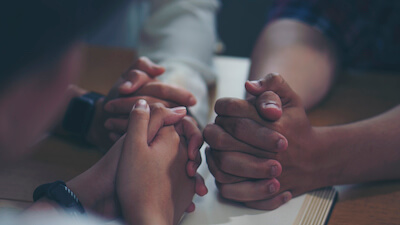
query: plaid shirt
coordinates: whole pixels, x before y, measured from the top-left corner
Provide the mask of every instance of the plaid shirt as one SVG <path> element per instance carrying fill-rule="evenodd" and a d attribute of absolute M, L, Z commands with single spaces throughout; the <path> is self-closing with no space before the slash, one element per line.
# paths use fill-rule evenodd
<path fill-rule="evenodd" d="M 362 70 L 366 69 L 387 70 L 400 70 L 400 0 L 277 0 L 268 15 L 268 22 L 282 18 L 289 18 L 299 20 L 308 24 L 318 29 L 333 41 L 339 49 L 341 53 L 341 59 L 344 66 Z"/>

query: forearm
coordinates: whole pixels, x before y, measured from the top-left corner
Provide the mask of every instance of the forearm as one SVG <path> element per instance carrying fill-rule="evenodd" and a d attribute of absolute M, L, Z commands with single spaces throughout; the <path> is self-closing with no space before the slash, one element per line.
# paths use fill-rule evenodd
<path fill-rule="evenodd" d="M 181 64 L 185 67 L 189 67 L 193 70 L 199 72 L 204 78 L 209 83 L 214 81 L 215 75 L 211 68 L 213 55 L 216 41 L 215 18 L 215 14 L 218 7 L 218 0 L 169 0 L 167 1 L 152 1 L 152 11 L 150 16 L 146 22 L 142 31 L 139 48 L 139 54 L 147 56 L 154 61 L 167 68 L 166 73 L 173 72 L 174 68 L 177 64 Z"/>
<path fill-rule="evenodd" d="M 319 31 L 307 25 L 297 21 L 286 19 L 276 21 L 265 27 L 258 40 L 254 48 L 252 55 L 252 63 L 249 76 L 249 79 L 254 80 L 262 78 L 269 73 L 274 72 L 281 74 L 293 89 L 301 98 L 306 109 L 309 109 L 319 102 L 327 93 L 333 81 L 336 67 L 335 53 L 331 44 Z"/>
<path fill-rule="evenodd" d="M 45 198 L 41 198 L 30 206 L 31 207 L 27 208 L 26 212 L 41 211 L 46 210 L 46 212 L 50 213 L 58 213 L 60 212 L 58 211 L 63 209 L 55 202 L 49 199 Z"/>
<path fill-rule="evenodd" d="M 400 105 L 383 114 L 367 120 L 346 125 L 323 128 L 319 128 L 319 132 L 323 133 L 323 144 L 320 150 L 322 154 L 321 159 L 324 159 L 324 168 L 320 168 L 327 180 L 327 185 L 355 183 L 383 180 L 400 179 L 400 141 L 399 137 L 400 131 Z"/>
<path fill-rule="evenodd" d="M 118 214 L 117 209 L 112 206 L 116 203 L 115 199 L 114 178 L 120 155 L 120 150 L 124 139 L 119 139 L 113 146 L 96 164 L 81 174 L 67 182 L 67 186 L 74 192 L 81 202 L 83 206 L 87 211 L 91 211 L 104 216 L 108 216 Z"/>

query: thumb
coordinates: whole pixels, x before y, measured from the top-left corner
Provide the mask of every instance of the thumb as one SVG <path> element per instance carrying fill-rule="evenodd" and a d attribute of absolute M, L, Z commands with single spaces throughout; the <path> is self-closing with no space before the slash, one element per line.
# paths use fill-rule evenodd
<path fill-rule="evenodd" d="M 147 146 L 147 136 L 150 117 L 150 110 L 149 106 L 145 100 L 140 99 L 133 107 L 129 117 L 128 127 L 125 140 L 125 147 L 132 147 L 136 149 L 142 149 L 141 147 Z"/>
<path fill-rule="evenodd" d="M 276 121 L 280 119 L 282 115 L 282 105 L 280 97 L 274 92 L 270 91 L 265 91 L 256 98 L 255 104 L 258 112 L 263 118 L 268 120 L 271 121 Z"/>
<path fill-rule="evenodd" d="M 246 91 L 255 96 L 258 96 L 267 91 L 271 91 L 277 94 L 281 100 L 283 106 L 291 102 L 296 104 L 299 103 L 299 98 L 295 92 L 291 88 L 281 75 L 274 73 L 270 73 L 263 78 L 257 81 L 246 81 L 245 85 Z"/>
<path fill-rule="evenodd" d="M 161 104 L 160 103 L 156 103 L 152 105 L 151 110 L 151 119 L 148 125 L 148 138 L 147 143 L 151 143 L 156 136 L 160 129 L 164 126 L 172 125 L 180 121 L 186 114 L 186 107 L 177 107 L 170 109 L 165 107 Z"/>

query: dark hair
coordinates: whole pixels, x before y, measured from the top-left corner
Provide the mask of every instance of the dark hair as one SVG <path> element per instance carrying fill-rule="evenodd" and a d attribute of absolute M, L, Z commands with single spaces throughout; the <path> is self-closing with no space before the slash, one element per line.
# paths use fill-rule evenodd
<path fill-rule="evenodd" d="M 2 32 L 0 36 L 0 50 L 2 55 L 0 71 L 0 88 L 4 87 L 4 85 L 17 78 L 20 74 L 21 70 L 40 64 L 54 63 L 69 45 L 78 39 L 86 32 L 99 26 L 117 7 L 121 6 L 124 0 L 28 0 L 24 1 L 14 0 L 7 0 L 0 3 L 0 28 Z"/>

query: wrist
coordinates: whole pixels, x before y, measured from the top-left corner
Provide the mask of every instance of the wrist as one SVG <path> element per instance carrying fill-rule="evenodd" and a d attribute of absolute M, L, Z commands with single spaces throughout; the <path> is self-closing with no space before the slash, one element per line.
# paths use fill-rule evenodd
<path fill-rule="evenodd" d="M 123 215 L 127 215 L 124 219 L 128 224 L 143 225 L 155 225 L 153 224 L 162 225 L 173 225 L 173 224 L 172 220 L 168 220 L 168 219 L 162 216 L 163 211 L 159 212 L 161 213 L 156 213 L 158 212 L 153 210 L 150 212 L 146 213 L 142 211 L 134 214 L 130 213 L 126 213 Z"/>
<path fill-rule="evenodd" d="M 34 202 L 42 201 L 38 205 L 44 205 L 45 203 L 49 206 L 54 209 L 56 207 L 52 203 L 56 204 L 65 211 L 74 215 L 80 214 L 84 214 L 85 210 L 81 203 L 77 197 L 71 189 L 62 181 L 59 180 L 54 182 L 43 184 L 36 188 L 33 194 L 33 198 Z M 46 208 L 42 206 L 41 208 Z"/>
<path fill-rule="evenodd" d="M 162 207 L 160 203 L 157 198 L 151 197 L 146 197 L 136 198 L 130 195 L 133 192 L 129 189 L 125 188 L 117 187 L 118 198 L 122 211 L 123 218 L 128 224 L 153 225 L 151 224 L 164 225 L 174 225 L 174 218 L 173 211 L 168 207 Z M 132 198 L 135 199 L 133 202 Z"/>
<path fill-rule="evenodd" d="M 82 180 L 81 177 L 79 177 L 83 175 L 79 175 L 79 176 L 67 182 L 66 184 L 75 194 L 79 199 L 82 205 L 85 209 L 88 209 L 93 211 L 93 206 L 94 206 L 97 199 L 99 199 L 96 189 L 92 188 L 91 183 L 92 183 L 90 179 L 85 176 Z"/>
<path fill-rule="evenodd" d="M 345 163 L 347 162 L 345 152 L 342 152 L 340 146 L 343 141 L 342 135 L 340 131 L 337 130 L 341 127 L 333 126 L 326 127 L 320 127 L 316 128 L 318 135 L 318 145 L 319 151 L 318 170 L 320 171 L 320 175 L 319 179 L 323 182 L 323 186 L 331 186 L 343 183 L 342 179 L 343 180 L 346 175 Z"/>
<path fill-rule="evenodd" d="M 99 162 L 98 162 L 89 169 L 71 180 L 67 182 L 68 187 L 73 191 L 80 200 L 82 204 L 87 210 L 95 212 L 104 216 L 113 215 L 115 214 L 114 210 L 116 210 L 115 206 L 115 194 L 114 177 L 116 165 L 119 162 L 112 157 L 119 157 L 119 154 L 114 154 L 112 148 L 106 155 L 101 158 Z"/>
<path fill-rule="evenodd" d="M 61 208 L 56 202 L 45 197 L 42 197 L 42 198 L 32 204 L 27 210 L 28 211 L 40 211 L 45 210 L 48 212 L 52 211 L 54 212 L 58 212 Z"/>

